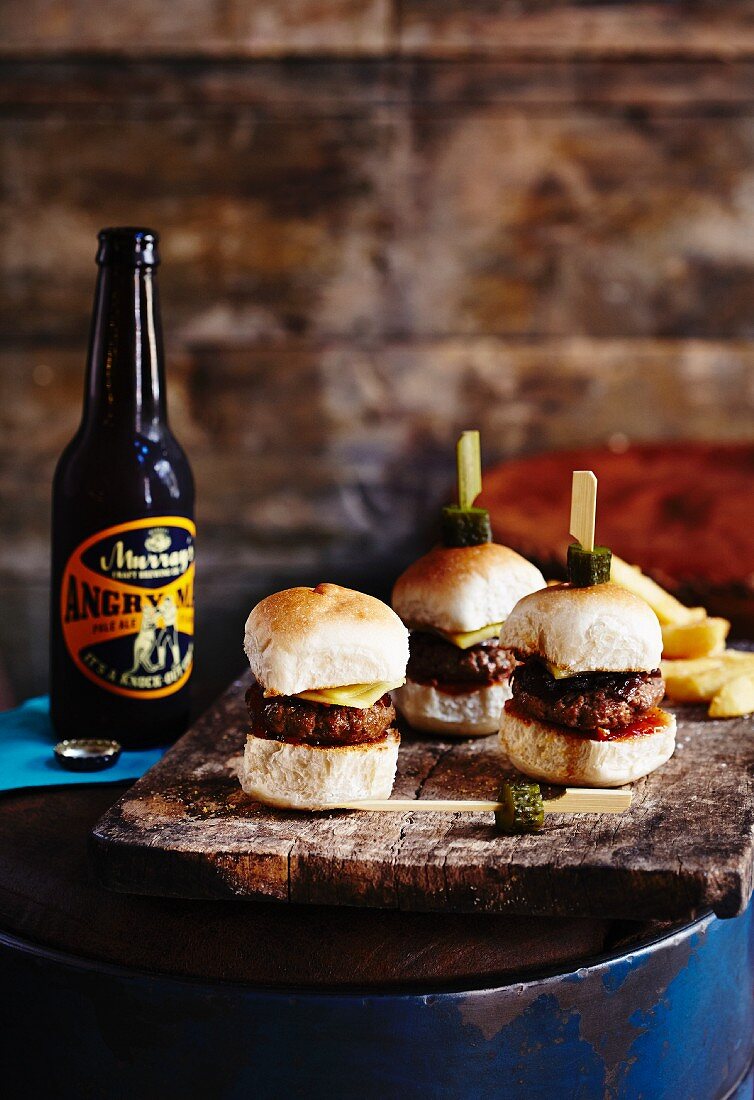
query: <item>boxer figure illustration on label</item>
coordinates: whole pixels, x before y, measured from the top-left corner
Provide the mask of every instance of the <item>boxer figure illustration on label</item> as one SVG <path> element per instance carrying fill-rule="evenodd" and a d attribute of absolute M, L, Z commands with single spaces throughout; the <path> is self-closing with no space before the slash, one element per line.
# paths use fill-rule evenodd
<path fill-rule="evenodd" d="M 156 607 L 150 604 L 143 606 L 140 628 L 134 640 L 133 663 L 128 675 L 134 675 L 142 670 L 151 673 L 166 671 L 180 663 L 180 653 L 177 630 L 177 619 L 178 611 L 175 601 L 170 595 L 166 595 Z M 168 652 L 170 656 L 170 664 L 167 663 Z"/>
<path fill-rule="evenodd" d="M 158 609 L 162 618 L 162 627 L 157 638 L 158 667 L 165 670 L 172 667 L 180 662 L 180 653 L 177 630 L 178 609 L 174 600 L 170 595 L 166 595 L 160 603 Z M 166 665 L 166 654 L 169 649 L 171 657 L 171 662 L 169 666 Z"/>

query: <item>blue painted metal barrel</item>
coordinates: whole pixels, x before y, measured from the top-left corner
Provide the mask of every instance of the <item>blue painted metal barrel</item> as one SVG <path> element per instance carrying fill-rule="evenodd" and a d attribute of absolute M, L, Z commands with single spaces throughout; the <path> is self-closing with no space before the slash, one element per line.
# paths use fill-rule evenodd
<path fill-rule="evenodd" d="M 707 1100 L 752 1097 L 750 1066 L 754 1033 L 754 907 L 742 916 L 725 922 L 708 915 L 624 954 L 598 959 L 570 972 L 546 975 L 494 988 L 396 993 L 291 993 L 232 984 L 192 982 L 98 965 L 38 949 L 7 937 L 0 943 L 0 996 L 4 1076 L 22 1073 L 27 1096 L 134 1098 L 162 1097 L 253 1098 L 297 1097 L 506 1098 L 512 1100 L 607 1097 L 655 1100 Z"/>

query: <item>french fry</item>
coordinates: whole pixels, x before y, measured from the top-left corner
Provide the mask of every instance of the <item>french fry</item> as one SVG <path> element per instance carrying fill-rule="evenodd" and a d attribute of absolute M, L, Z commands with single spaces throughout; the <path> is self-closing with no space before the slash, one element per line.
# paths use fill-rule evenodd
<path fill-rule="evenodd" d="M 663 660 L 661 666 L 670 676 L 674 673 L 692 674 L 698 671 L 714 668 L 724 665 L 733 666 L 734 671 L 739 671 L 737 666 L 741 665 L 754 667 L 754 653 L 735 649 L 726 649 L 723 653 L 696 658 Z"/>
<path fill-rule="evenodd" d="M 694 703 L 709 702 L 723 687 L 727 682 L 743 675 L 754 675 L 754 654 L 733 650 L 727 650 L 718 655 L 686 660 L 663 660 L 661 670 L 666 686 L 666 693 L 672 701 Z"/>
<path fill-rule="evenodd" d="M 663 657 L 667 659 L 694 658 L 723 653 L 726 640 L 731 624 L 723 618 L 706 618 L 697 622 L 669 624 L 662 625 L 663 649 Z"/>
<path fill-rule="evenodd" d="M 716 667 L 701 669 L 696 672 L 677 672 L 667 673 L 663 670 L 667 697 L 676 702 L 698 703 L 708 702 L 720 689 L 726 681 L 734 675 L 730 670 L 721 664 Z"/>
<path fill-rule="evenodd" d="M 662 625 L 678 624 L 696 622 L 706 617 L 706 610 L 702 608 L 688 608 L 642 572 L 639 568 L 628 564 L 613 553 L 611 567 L 611 580 L 645 600 L 653 609 Z"/>
<path fill-rule="evenodd" d="M 708 713 L 711 718 L 728 718 L 742 716 L 754 712 L 754 671 L 736 676 L 724 683 L 712 698 Z"/>

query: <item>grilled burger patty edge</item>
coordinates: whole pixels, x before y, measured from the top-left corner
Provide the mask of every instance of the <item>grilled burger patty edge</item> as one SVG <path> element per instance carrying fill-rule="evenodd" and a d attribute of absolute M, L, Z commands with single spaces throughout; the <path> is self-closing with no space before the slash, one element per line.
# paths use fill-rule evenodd
<path fill-rule="evenodd" d="M 665 685 L 659 670 L 648 672 L 608 672 L 584 673 L 563 679 L 555 679 L 538 659 L 530 659 L 516 669 L 512 679 L 512 700 L 528 715 L 542 721 L 577 729 L 589 730 L 601 727 L 611 729 L 629 725 L 648 710 L 658 705 L 664 696 Z"/>
<path fill-rule="evenodd" d="M 389 695 L 383 695 L 372 707 L 362 708 L 322 704 L 287 696 L 265 697 L 259 684 L 254 683 L 246 693 L 246 703 L 254 732 L 273 740 L 298 742 L 318 747 L 331 747 L 367 743 L 381 740 L 395 721 L 395 710 Z"/>
<path fill-rule="evenodd" d="M 410 638 L 410 654 L 407 670 L 407 677 L 414 682 L 438 685 L 446 683 L 484 686 L 505 679 L 511 672 L 515 663 L 513 655 L 496 641 L 481 643 L 464 650 L 438 635 L 425 631 L 412 631 Z"/>

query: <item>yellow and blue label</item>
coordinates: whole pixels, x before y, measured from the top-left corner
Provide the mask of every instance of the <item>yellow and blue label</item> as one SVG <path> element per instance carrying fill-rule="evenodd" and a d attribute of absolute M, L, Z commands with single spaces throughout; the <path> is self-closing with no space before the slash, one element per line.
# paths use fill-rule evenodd
<path fill-rule="evenodd" d="M 174 694 L 186 683 L 192 671 L 194 647 L 194 553 L 195 525 L 184 517 L 166 516 L 133 521 L 105 529 L 81 543 L 68 561 L 63 576 L 60 611 L 67 650 L 81 673 L 104 689 L 126 697 L 149 700 Z"/>

